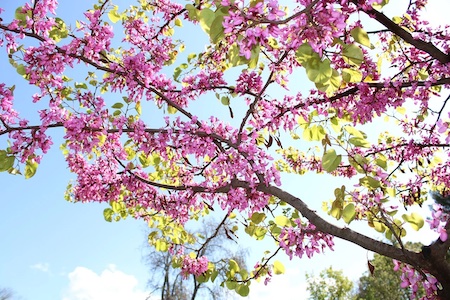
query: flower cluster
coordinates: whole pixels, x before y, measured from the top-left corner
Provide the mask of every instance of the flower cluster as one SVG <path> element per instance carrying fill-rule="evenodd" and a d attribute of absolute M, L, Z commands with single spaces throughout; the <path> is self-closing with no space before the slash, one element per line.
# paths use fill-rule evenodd
<path fill-rule="evenodd" d="M 199 276 L 201 275 L 208 270 L 208 261 L 207 257 L 203 256 L 198 258 L 193 258 L 189 255 L 185 255 L 183 259 L 181 268 L 182 270 L 181 272 L 184 278 L 186 278 L 190 275 Z"/>
<path fill-rule="evenodd" d="M 303 225 L 301 219 L 294 220 L 296 221 L 298 227 L 291 227 L 283 228 L 279 237 L 279 244 L 283 249 L 290 259 L 292 259 L 294 255 L 302 258 L 305 254 L 309 259 L 316 253 L 321 253 L 327 247 L 333 250 L 334 243 L 332 236 L 316 230 L 315 226 L 312 224 Z"/>
<path fill-rule="evenodd" d="M 373 5 L 387 2 L 379 0 L 297 0 L 289 10 L 277 0 L 258 1 L 230 0 L 203 2 L 190 9 L 170 0 L 149 0 L 121 12 L 120 24 L 107 21 L 108 13 L 113 7 L 107 2 L 85 12 L 81 21 L 72 26 L 55 17 L 57 0 L 41 0 L 26 4 L 16 12 L 16 19 L 7 24 L 0 18 L 0 46 L 5 47 L 12 65 L 38 92 L 31 97 L 35 105 L 47 105 L 39 110 L 37 126 L 20 117 L 14 105 L 13 88 L 0 82 L 0 134 L 9 137 L 7 164 L 11 156 L 23 163 L 39 163 L 41 154 L 47 152 L 52 143 L 48 133 L 50 128 L 64 128 L 64 152 L 69 169 L 77 176 L 69 192 L 75 201 L 122 202 L 139 218 L 150 218 L 146 211 L 162 213 L 182 225 L 204 207 L 218 205 L 226 212 L 237 211 L 250 214 L 262 211 L 270 202 L 274 185 L 281 185 L 280 176 L 267 149 L 275 142 L 282 148 L 281 137 L 300 139 L 293 131 L 304 130 L 303 138 L 323 143 L 310 153 L 293 148 L 298 141 L 287 142 L 288 147 L 280 151 L 283 161 L 277 164 L 279 168 L 301 174 L 308 171 L 348 178 L 362 176 L 354 190 L 341 195 L 355 204 L 356 219 L 363 219 L 372 208 L 378 213 L 394 213 L 397 207 L 384 205 L 393 192 L 407 206 L 420 203 L 427 181 L 442 187 L 450 185 L 449 161 L 439 163 L 448 153 L 450 115 L 445 109 L 445 103 L 436 109 L 430 104 L 441 88 L 449 88 L 450 66 L 447 53 L 450 49 L 450 27 L 433 29 L 419 16 L 425 0 L 412 1 L 407 14 L 376 35 L 383 46 L 379 61 L 388 60 L 393 70 L 385 75 L 370 47 L 376 33 L 366 34 L 361 13 L 377 18 Z M 289 256 L 311 256 L 333 246 L 332 236 L 320 231 L 312 224 L 297 219 L 295 226 L 283 227 L 277 241 Z M 418 108 L 399 120 L 400 136 L 382 135 L 372 147 L 362 132 L 348 130 L 347 124 L 366 124 L 381 116 L 411 104 Z M 222 37 L 198 53 L 189 54 L 186 64 L 181 53 L 187 46 L 179 40 L 182 22 L 199 23 L 205 32 L 216 32 Z M 244 118 L 228 123 L 219 119 L 218 114 L 200 108 L 198 118 L 191 110 L 192 102 L 215 97 L 234 100 L 227 105 L 232 119 L 235 106 Z M 444 242 L 448 238 L 444 225 L 450 217 L 445 209 L 435 204 L 428 223 Z M 208 269 L 207 257 L 183 256 L 182 275 L 200 275 Z M 421 278 L 410 266 L 397 264 L 403 271 L 403 286 L 412 286 L 415 292 Z M 299 67 L 306 68 L 308 77 L 322 78 L 308 94 L 296 72 Z M 82 83 L 75 83 L 68 77 L 77 66 L 87 71 L 87 76 L 80 75 Z M 435 294 L 437 283 L 431 275 L 423 282 L 430 296 Z M 299 59 L 300 54 L 313 57 L 314 67 Z M 324 153 L 334 147 L 339 153 L 328 152 L 331 163 L 324 164 Z M 336 90 L 328 94 L 323 88 L 331 82 Z M 306 43 L 310 46 L 304 54 L 297 50 Z M 159 118 L 161 111 L 177 114 Z M 153 102 L 160 111 L 153 111 L 147 102 Z M 240 73 L 229 77 L 228 68 Z M 123 33 L 114 34 L 119 26 L 123 26 Z M 298 124 L 300 115 L 307 124 Z M 442 149 L 443 155 L 437 157 L 437 149 Z M 412 174 L 402 175 L 406 168 Z M 120 48 L 112 44 L 120 40 Z M 190 35 L 192 27 L 185 25 Z M 174 69 L 173 77 L 166 74 Z M 408 34 L 399 35 L 406 28 Z"/>
<path fill-rule="evenodd" d="M 445 228 L 445 225 L 450 218 L 449 213 L 444 211 L 442 206 L 437 204 L 434 204 L 431 211 L 432 213 L 431 217 L 427 218 L 427 222 L 432 230 L 436 231 L 439 235 L 440 240 L 443 242 L 447 241 L 448 236 L 447 232 Z"/>
<path fill-rule="evenodd" d="M 418 272 L 411 266 L 407 264 L 402 263 L 394 259 L 394 270 L 396 271 L 400 270 L 402 272 L 401 277 L 402 282 L 401 283 L 401 288 L 411 288 L 411 299 L 416 299 L 418 290 L 422 284 L 426 294 L 427 295 L 420 299 L 437 299 L 437 292 L 439 284 L 435 277 L 427 273 L 425 273 L 426 278 L 422 278 L 422 275 Z"/>

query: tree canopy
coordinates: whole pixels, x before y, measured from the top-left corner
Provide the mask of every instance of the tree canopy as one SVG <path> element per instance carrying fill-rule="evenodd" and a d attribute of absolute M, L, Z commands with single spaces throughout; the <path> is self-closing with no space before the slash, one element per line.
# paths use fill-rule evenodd
<path fill-rule="evenodd" d="M 197 233 L 190 233 L 194 237 L 198 237 L 192 239 L 193 244 L 184 245 L 187 249 L 200 249 L 200 255 L 208 257 L 209 262 L 214 264 L 216 272 L 211 281 L 205 281 L 205 276 L 195 276 L 191 274 L 186 274 L 179 268 L 180 260 L 173 257 L 173 251 L 180 250 L 179 247 L 166 252 L 157 251 L 154 247 L 146 247 L 147 251 L 144 257 L 145 261 L 149 268 L 151 275 L 148 285 L 151 289 L 150 296 L 155 295 L 160 296 L 160 300 L 183 300 L 206 299 L 220 300 L 221 299 L 234 299 L 235 293 L 220 288 L 220 283 L 225 281 L 228 276 L 230 259 L 240 266 L 245 267 L 247 254 L 245 248 L 241 245 L 238 250 L 235 243 L 230 244 L 224 229 L 227 224 L 224 222 L 218 225 L 213 221 L 209 220 L 201 223 L 200 228 Z"/>
<path fill-rule="evenodd" d="M 308 283 L 307 290 L 309 291 L 311 300 L 348 300 L 352 299 L 351 290 L 352 292 L 353 283 L 345 276 L 341 270 L 334 270 L 330 267 L 320 272 L 319 276 L 314 276 L 314 274 L 306 274 L 306 278 Z"/>
<path fill-rule="evenodd" d="M 392 259 L 380 255 L 376 253 L 370 263 L 373 267 L 373 273 L 368 273 L 358 279 L 357 293 L 356 291 L 355 299 L 375 300 L 378 299 L 406 300 L 411 299 L 412 290 L 401 285 L 402 281 L 400 277 L 399 270 L 395 271 L 395 266 Z M 418 296 L 424 296 L 423 288 L 418 288 Z"/>
<path fill-rule="evenodd" d="M 0 171 L 31 178 L 49 149 L 58 130 L 64 135 L 61 147 L 69 170 L 77 177 L 68 186 L 66 196 L 68 201 L 108 203 L 103 215 L 107 221 L 116 221 L 131 216 L 145 221 L 153 230 L 148 242 L 159 251 L 170 251 L 176 258 L 182 271 L 207 281 L 215 279 L 216 267 L 201 250 L 182 247 L 194 242 L 185 225 L 214 212 L 231 224 L 223 229 L 229 239 L 239 242 L 238 236 L 245 233 L 257 240 L 272 239 L 277 247 L 248 270 L 230 258 L 224 286 L 244 296 L 249 293 L 252 280 L 264 278 L 267 283 L 272 275 L 284 273 L 284 267 L 276 258 L 277 253 L 284 252 L 290 257 L 311 257 L 334 245 L 333 238 L 340 238 L 395 260 L 404 285 L 416 290 L 423 284 L 428 298 L 450 299 L 450 266 L 446 259 L 450 229 L 447 188 L 450 184 L 449 133 L 450 35 L 448 26 L 432 27 L 424 17 L 427 0 L 406 1 L 393 17 L 384 12 L 393 4 L 386 0 L 298 0 L 287 5 L 276 0 L 195 0 L 189 3 L 166 0 L 145 0 L 127 1 L 99 0 L 81 14 L 59 12 L 57 0 L 32 0 L 16 8 L 0 7 L 0 45 L 6 52 L 3 58 L 18 75 L 0 84 Z M 329 182 L 336 185 L 330 199 L 308 199 L 303 190 L 287 191 L 284 177 L 288 172 L 301 181 L 309 174 L 333 177 Z M 435 232 L 435 241 L 418 252 L 403 247 L 410 230 L 431 230 Z M 24 86 L 30 86 L 28 96 L 30 104 L 20 106 L 14 94 L 21 93 Z M 438 201 L 433 207 L 421 206 L 431 192 Z M 323 212 L 311 209 L 307 203 L 324 200 Z M 350 229 L 356 223 L 367 225 L 366 235 Z M 314 189 L 325 185 L 318 176 Z"/>

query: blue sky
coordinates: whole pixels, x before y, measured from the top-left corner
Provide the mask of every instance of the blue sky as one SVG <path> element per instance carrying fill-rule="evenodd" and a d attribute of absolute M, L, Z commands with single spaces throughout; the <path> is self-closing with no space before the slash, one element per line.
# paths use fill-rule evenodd
<path fill-rule="evenodd" d="M 0 173 L 0 202 L 2 215 L 0 219 L 0 235 L 2 242 L 0 257 L 0 287 L 12 288 L 21 299 L 34 300 L 60 299 L 64 300 L 125 299 L 145 299 L 148 271 L 142 260 L 143 247 L 145 240 L 145 223 L 129 219 L 112 224 L 104 221 L 102 212 L 106 206 L 94 203 L 86 204 L 66 202 L 63 197 L 67 183 L 73 178 L 66 166 L 63 156 L 58 148 L 63 132 L 53 131 L 55 145 L 44 158 L 35 176 L 27 181 L 23 177 Z M 337 269 L 344 269 L 345 274 L 355 280 L 366 268 L 367 252 L 349 243 L 336 240 L 335 252 L 327 251 L 327 255 L 319 255 L 310 260 L 306 259 L 289 262 L 286 258 L 281 258 L 287 267 L 287 274 L 283 276 L 275 276 L 268 287 L 252 283 L 250 299 L 273 299 L 283 293 L 283 299 L 306 299 L 306 285 L 304 281 L 304 272 L 318 272 L 332 264 Z M 320 211 L 322 201 L 330 198 L 330 192 L 338 184 L 331 177 L 323 176 L 320 180 L 320 189 L 311 187 L 317 186 L 317 177 L 299 177 L 285 176 L 283 182 L 283 187 L 307 200 L 312 207 Z M 4 71 L 0 72 L 0 81 L 10 85 L 24 82 L 5 59 L 4 49 L 0 49 L 0 67 Z M 450 5 L 439 0 L 430 1 L 429 12 L 434 22 L 444 24 L 446 19 L 444 14 L 449 11 Z M 30 106 L 30 95 L 36 91 L 25 87 L 15 91 L 18 109 L 31 113 L 37 110 Z M 59 12 L 63 13 L 65 20 L 72 18 L 84 9 L 78 4 L 74 6 L 74 1 L 61 0 Z M 257 261 L 267 245 L 245 242 L 246 246 L 253 246 L 249 266 Z M 14 1 L 2 1 L 0 7 L 7 9 L 4 19 L 19 5 Z M 5 147 L 5 139 L 0 137 L 0 148 Z"/>

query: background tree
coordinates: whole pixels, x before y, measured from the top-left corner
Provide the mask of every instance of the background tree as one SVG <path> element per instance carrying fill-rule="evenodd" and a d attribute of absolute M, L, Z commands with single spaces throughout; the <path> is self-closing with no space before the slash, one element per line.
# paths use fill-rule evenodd
<path fill-rule="evenodd" d="M 414 292 L 422 282 L 429 296 L 450 299 L 450 266 L 445 257 L 450 245 L 450 224 L 448 210 L 437 203 L 426 226 L 437 234 L 435 240 L 419 253 L 405 249 L 403 241 L 409 230 L 422 230 L 429 207 L 416 212 L 404 211 L 398 208 L 422 205 L 431 191 L 445 201 L 450 186 L 448 92 L 450 81 L 450 28 L 434 28 L 422 17 L 427 1 L 406 1 L 396 16 L 387 16 L 383 9 L 392 4 L 382 0 L 301 0 L 286 7 L 275 1 L 195 1 L 187 4 L 161 0 L 136 1 L 135 5 L 120 8 L 109 0 L 101 0 L 81 14 L 78 21 L 66 21 L 56 16 L 56 0 L 33 0 L 0 18 L 0 43 L 12 68 L 34 89 L 28 96 L 34 103 L 40 102 L 35 114 L 26 115 L 30 108 L 19 114 L 14 93 L 23 90 L 11 82 L 0 84 L 0 134 L 4 148 L 0 152 L 0 171 L 32 177 L 43 156 L 52 144 L 52 131 L 60 129 L 65 135 L 61 147 L 69 169 L 76 178 L 68 187 L 66 199 L 76 202 L 104 202 L 111 206 L 104 211 L 105 220 L 112 221 L 130 216 L 145 220 L 155 232 L 148 240 L 159 251 L 170 251 L 178 245 L 192 243 L 185 227 L 216 209 L 221 218 L 237 220 L 227 234 L 233 236 L 244 232 L 256 240 L 272 238 L 276 249 L 267 251 L 250 272 L 243 272 L 237 263 L 230 258 L 225 286 L 244 296 L 248 294 L 251 281 L 284 273 L 284 267 L 275 257 L 281 251 L 291 257 L 308 257 L 334 246 L 333 238 L 337 237 L 398 261 L 403 284 L 412 286 Z M 316 195 L 307 195 L 306 188 L 287 192 L 283 173 L 292 173 L 301 181 L 304 174 L 318 174 L 316 188 L 323 186 L 323 174 L 341 179 L 331 194 L 322 214 L 306 204 L 317 202 Z M 184 273 L 212 280 L 219 270 L 206 256 L 182 252 L 175 263 Z M 356 221 L 377 233 L 377 239 L 349 229 Z M 390 120 L 389 130 L 367 134 L 363 131 L 372 122 L 378 130 L 383 119 Z M 203 35 L 204 44 L 196 37 L 189 41 L 195 31 Z M 326 213 L 334 218 L 335 222 L 327 222 Z"/>
<path fill-rule="evenodd" d="M 14 294 L 13 290 L 12 290 L 8 288 L 1 288 L 0 286 L 0 300 L 13 300 Z"/>
<path fill-rule="evenodd" d="M 410 300 L 412 293 L 411 288 L 401 286 L 402 280 L 400 279 L 399 272 L 394 270 L 395 265 L 392 259 L 382 256 L 378 254 L 374 254 L 374 258 L 369 263 L 374 267 L 373 272 L 369 273 L 369 271 L 359 279 L 357 284 L 356 299 L 373 300 L 381 299 L 404 300 Z M 408 243 L 405 245 L 409 250 L 419 251 L 422 245 L 415 243 Z M 417 293 L 417 297 L 423 297 L 425 294 L 423 287 L 419 287 L 419 291 Z"/>
<path fill-rule="evenodd" d="M 315 276 L 311 273 L 306 275 L 307 283 L 307 290 L 309 291 L 311 300 L 348 300 L 352 299 L 352 291 L 353 285 L 352 281 L 345 276 L 341 270 L 334 270 L 330 265 L 330 267 L 320 272 L 319 276 Z"/>
<path fill-rule="evenodd" d="M 220 284 L 226 281 L 228 269 L 228 260 L 231 258 L 242 270 L 246 269 L 246 251 L 243 247 L 238 247 L 234 240 L 227 236 L 227 231 L 230 224 L 223 223 L 217 224 L 210 220 L 204 221 L 200 225 L 201 229 L 191 234 L 194 242 L 191 244 L 182 246 L 195 253 L 198 256 L 208 256 L 210 262 L 215 264 L 217 272 L 215 282 L 205 282 L 202 277 L 198 277 L 191 274 L 183 275 L 179 268 L 174 268 L 174 262 L 176 265 L 176 253 L 180 250 L 179 247 L 166 252 L 156 251 L 155 247 L 146 247 L 147 252 L 144 258 L 151 272 L 151 277 L 147 284 L 151 289 L 150 295 L 160 296 L 162 300 L 216 299 L 233 299 L 235 295 L 231 295 L 228 289 L 220 286 Z"/>

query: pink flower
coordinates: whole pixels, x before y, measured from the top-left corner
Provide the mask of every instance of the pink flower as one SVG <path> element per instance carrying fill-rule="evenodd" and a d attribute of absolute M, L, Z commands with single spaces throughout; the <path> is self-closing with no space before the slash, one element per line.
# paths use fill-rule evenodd
<path fill-rule="evenodd" d="M 182 268 L 182 274 L 185 279 L 191 274 L 196 276 L 200 276 L 201 275 L 208 270 L 208 261 L 207 257 L 203 256 L 199 258 L 192 258 L 191 256 L 187 255 L 183 257 Z"/>

